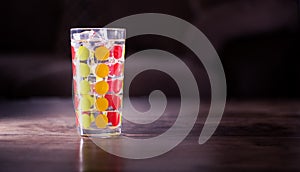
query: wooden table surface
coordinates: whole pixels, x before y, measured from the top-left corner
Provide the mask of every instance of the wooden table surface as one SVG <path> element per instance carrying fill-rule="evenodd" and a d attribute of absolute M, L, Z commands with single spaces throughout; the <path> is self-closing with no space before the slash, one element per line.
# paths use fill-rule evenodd
<path fill-rule="evenodd" d="M 88 138 L 80 138 L 77 134 L 75 127 L 75 119 L 72 106 L 71 99 L 33 99 L 18 101 L 0 101 L 0 171 L 52 171 L 131 171 L 232 171 L 300 171 L 300 101 L 245 101 L 241 102 L 235 101 L 227 102 L 226 109 L 221 122 L 213 136 L 203 146 L 197 143 L 209 106 L 204 104 L 200 110 L 200 114 L 194 127 L 188 137 L 176 147 L 170 151 L 157 157 L 141 160 L 124 159 L 107 153 L 98 147 Z M 168 105 L 167 112 L 171 116 L 164 118 L 162 123 L 158 123 L 154 126 L 142 127 L 137 128 L 128 122 L 123 121 L 123 130 L 125 134 L 134 137 L 154 136 L 165 130 L 172 125 L 172 115 L 178 110 L 178 102 L 174 100 Z M 144 101 L 136 101 L 136 106 L 141 108 L 148 108 Z"/>

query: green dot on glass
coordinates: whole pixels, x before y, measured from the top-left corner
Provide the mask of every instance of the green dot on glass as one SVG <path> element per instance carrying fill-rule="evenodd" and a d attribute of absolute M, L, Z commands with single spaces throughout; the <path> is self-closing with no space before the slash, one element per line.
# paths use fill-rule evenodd
<path fill-rule="evenodd" d="M 84 80 L 83 79 L 80 83 L 80 93 L 83 94 L 88 94 L 90 91 L 90 85 L 88 81 Z"/>
<path fill-rule="evenodd" d="M 79 66 L 79 73 L 81 77 L 87 77 L 90 73 L 90 69 L 88 65 L 84 63 L 80 63 Z"/>
<path fill-rule="evenodd" d="M 80 104 L 80 109 L 84 111 L 86 111 L 90 110 L 91 104 L 91 103 L 89 99 L 85 97 L 81 97 Z"/>
<path fill-rule="evenodd" d="M 81 128 L 82 127 L 85 129 L 89 128 L 91 123 L 91 121 L 90 116 L 86 114 L 82 114 L 80 120 L 81 124 Z"/>
<path fill-rule="evenodd" d="M 79 59 L 82 60 L 87 60 L 89 56 L 89 51 L 86 47 L 82 46 L 80 46 L 77 51 L 77 53 L 76 53 Z"/>

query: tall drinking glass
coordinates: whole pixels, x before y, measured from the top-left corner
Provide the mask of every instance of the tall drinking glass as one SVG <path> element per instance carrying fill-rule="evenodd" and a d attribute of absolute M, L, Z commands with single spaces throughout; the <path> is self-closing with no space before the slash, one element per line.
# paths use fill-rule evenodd
<path fill-rule="evenodd" d="M 81 136 L 108 137 L 121 134 L 122 105 L 123 97 L 124 60 L 126 30 L 119 28 L 73 28 L 70 30 L 71 38 L 72 70 L 73 70 L 73 100 L 76 117 L 76 125 Z"/>

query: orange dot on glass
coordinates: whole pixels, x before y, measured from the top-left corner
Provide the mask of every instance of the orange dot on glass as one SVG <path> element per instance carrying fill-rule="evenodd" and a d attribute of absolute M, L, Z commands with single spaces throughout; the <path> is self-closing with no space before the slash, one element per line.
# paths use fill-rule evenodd
<path fill-rule="evenodd" d="M 99 60 L 107 60 L 110 54 L 109 48 L 108 50 L 107 48 L 103 46 L 99 46 L 101 47 L 97 47 L 95 50 L 95 54 L 94 52 L 95 57 Z"/>
<path fill-rule="evenodd" d="M 105 98 L 98 98 L 96 101 L 96 106 L 97 110 L 102 111 L 104 111 L 108 108 L 109 104 L 108 100 Z"/>
<path fill-rule="evenodd" d="M 109 89 L 109 87 L 108 83 L 104 81 L 101 81 L 96 83 L 94 88 L 96 93 L 100 94 L 101 95 L 105 94 Z"/>
<path fill-rule="evenodd" d="M 105 64 L 100 64 L 96 67 L 95 72 L 98 77 L 99 77 L 103 78 L 107 76 L 108 76 L 109 72 L 109 67 Z"/>
<path fill-rule="evenodd" d="M 99 128 L 106 128 L 107 124 L 108 124 L 108 120 L 107 116 L 103 115 L 104 114 L 100 114 L 96 117 L 95 122 L 96 126 Z"/>

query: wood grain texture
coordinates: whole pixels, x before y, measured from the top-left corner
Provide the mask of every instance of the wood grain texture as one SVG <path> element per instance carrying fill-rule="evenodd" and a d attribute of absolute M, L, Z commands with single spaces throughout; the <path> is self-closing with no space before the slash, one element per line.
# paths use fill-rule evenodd
<path fill-rule="evenodd" d="M 213 137 L 202 146 L 197 143 L 199 135 L 205 121 L 209 106 L 208 104 L 201 105 L 199 116 L 195 125 L 188 137 L 176 147 L 167 153 L 157 157 L 143 160 L 135 160 L 125 159 L 111 155 L 99 148 L 88 138 L 80 138 L 76 133 L 74 116 L 71 99 L 36 99 L 24 101 L 0 102 L 0 171 L 119 171 L 245 171 L 300 171 L 300 101 L 264 101 L 228 102 L 222 120 Z M 178 112 L 178 101 L 174 100 L 169 103 L 165 114 L 156 123 L 142 127 L 124 120 L 123 125 L 123 130 L 126 136 L 141 138 L 155 136 L 164 131 L 173 124 Z M 147 109 L 148 107 L 144 100 L 137 100 L 134 105 L 141 109 Z"/>

